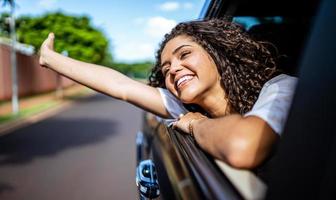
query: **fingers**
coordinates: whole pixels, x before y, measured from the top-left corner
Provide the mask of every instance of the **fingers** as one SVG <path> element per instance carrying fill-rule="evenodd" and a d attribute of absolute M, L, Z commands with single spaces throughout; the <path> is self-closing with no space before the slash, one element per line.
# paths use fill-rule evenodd
<path fill-rule="evenodd" d="M 173 129 L 177 129 L 182 131 L 186 133 L 191 133 L 193 132 L 190 127 L 191 125 L 189 124 L 194 123 L 195 123 L 203 119 L 204 119 L 208 118 L 200 113 L 187 112 L 189 113 L 184 114 L 180 114 L 176 120 L 176 121 L 172 123 L 172 127 Z"/>
<path fill-rule="evenodd" d="M 52 39 L 53 40 L 55 36 L 53 32 L 50 32 L 48 36 L 48 38 Z"/>
<path fill-rule="evenodd" d="M 186 120 L 187 119 L 184 119 L 186 115 L 182 114 L 179 114 L 178 118 L 172 123 L 172 128 L 177 130 L 181 130 L 185 132 L 186 132 L 186 129 L 184 128 Z"/>
<path fill-rule="evenodd" d="M 178 118 L 177 117 L 176 121 L 172 122 L 172 126 L 170 126 L 174 129 L 178 129 L 178 126 L 181 119 L 184 115 L 185 114 L 180 114 Z"/>
<path fill-rule="evenodd" d="M 54 40 L 55 36 L 53 32 L 49 33 L 47 38 L 46 38 L 42 44 L 40 49 L 38 53 L 39 57 L 39 64 L 44 67 L 47 67 L 46 56 L 48 50 L 54 50 Z"/>
<path fill-rule="evenodd" d="M 178 127 L 178 123 L 181 119 L 182 118 L 184 117 L 184 114 L 180 113 L 182 114 L 179 114 L 178 119 L 177 117 L 176 121 L 172 122 L 172 128 L 175 129 Z"/>
<path fill-rule="evenodd" d="M 173 123 L 172 121 L 172 128 L 175 129 L 177 128 L 177 125 L 178 121 L 174 121 Z"/>
<path fill-rule="evenodd" d="M 55 36 L 53 32 L 52 32 L 50 33 L 49 34 L 47 40 L 48 40 L 48 44 L 47 44 L 50 49 L 54 49 L 54 40 Z"/>
<path fill-rule="evenodd" d="M 181 113 L 181 115 L 180 113 L 178 118 L 179 120 L 185 115 Z"/>

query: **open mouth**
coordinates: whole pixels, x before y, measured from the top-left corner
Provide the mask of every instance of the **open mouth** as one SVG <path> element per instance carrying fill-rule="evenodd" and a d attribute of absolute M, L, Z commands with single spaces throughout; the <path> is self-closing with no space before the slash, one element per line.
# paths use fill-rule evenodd
<path fill-rule="evenodd" d="M 180 78 L 175 82 L 176 88 L 180 88 L 192 79 L 193 79 L 194 76 L 190 75 L 187 75 L 183 76 Z"/>

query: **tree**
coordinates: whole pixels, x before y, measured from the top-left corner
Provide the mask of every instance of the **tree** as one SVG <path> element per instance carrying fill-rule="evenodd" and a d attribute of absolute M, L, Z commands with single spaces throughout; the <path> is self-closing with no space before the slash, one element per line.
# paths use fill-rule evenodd
<path fill-rule="evenodd" d="M 18 41 L 31 45 L 38 49 L 47 36 L 49 32 L 54 32 L 56 36 L 55 49 L 57 52 L 67 51 L 70 57 L 84 61 L 94 63 L 102 63 L 106 55 L 109 55 L 108 49 L 109 41 L 100 30 L 92 26 L 89 17 L 85 16 L 74 16 L 66 15 L 60 12 L 48 13 L 38 17 L 24 16 L 17 18 L 17 31 Z"/>
<path fill-rule="evenodd" d="M 1 13 L 0 18 L 0 36 L 9 38 L 10 36 L 10 30 L 8 20 L 10 18 L 10 14 L 6 12 L 5 13 Z"/>
<path fill-rule="evenodd" d="M 129 63 L 114 63 L 111 65 L 106 65 L 117 70 L 127 75 L 132 77 L 139 78 L 143 79 L 148 77 L 150 70 L 153 67 L 154 63 L 150 61 L 143 61 L 145 62 Z"/>

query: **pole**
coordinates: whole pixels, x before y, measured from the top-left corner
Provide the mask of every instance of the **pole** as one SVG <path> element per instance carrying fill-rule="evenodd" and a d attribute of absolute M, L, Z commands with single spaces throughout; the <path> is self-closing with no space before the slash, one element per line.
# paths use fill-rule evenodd
<path fill-rule="evenodd" d="M 64 96 L 62 82 L 61 76 L 58 72 L 56 75 L 56 85 L 57 83 L 56 92 L 56 97 L 59 99 L 63 99 Z M 68 51 L 64 50 L 60 53 L 63 54 L 61 55 L 68 56 Z"/>
<path fill-rule="evenodd" d="M 11 5 L 10 27 L 11 43 L 11 57 L 12 77 L 12 111 L 14 115 L 17 115 L 19 111 L 18 89 L 17 78 L 17 66 L 16 51 L 15 47 L 16 43 L 15 22 L 14 5 Z"/>

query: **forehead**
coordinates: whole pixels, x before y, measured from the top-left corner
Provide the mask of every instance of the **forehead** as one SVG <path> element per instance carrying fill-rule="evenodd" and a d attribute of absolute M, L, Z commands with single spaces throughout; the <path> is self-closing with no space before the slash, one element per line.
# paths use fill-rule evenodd
<path fill-rule="evenodd" d="M 197 45 L 192 39 L 190 36 L 181 35 L 176 37 L 175 37 L 167 42 L 161 54 L 161 60 L 163 56 L 168 54 L 172 54 L 173 51 L 180 46 L 185 45 L 190 45 L 194 46 Z"/>

